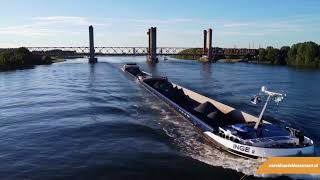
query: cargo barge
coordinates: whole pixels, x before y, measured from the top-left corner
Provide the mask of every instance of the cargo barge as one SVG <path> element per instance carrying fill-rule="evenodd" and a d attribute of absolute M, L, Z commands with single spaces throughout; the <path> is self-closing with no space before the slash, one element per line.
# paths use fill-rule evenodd
<path fill-rule="evenodd" d="M 154 76 L 146 72 L 142 71 L 138 65 L 134 63 L 129 63 L 124 65 L 121 69 L 140 84 L 148 91 L 166 103 L 177 112 L 187 119 L 195 126 L 212 142 L 219 147 L 231 153 L 242 157 L 251 158 L 263 158 L 275 156 L 308 156 L 314 154 L 314 144 L 312 140 L 304 135 L 301 131 L 290 127 L 279 127 L 267 121 L 263 120 L 263 114 L 270 98 L 283 98 L 281 94 L 268 91 L 264 88 L 261 90 L 268 95 L 268 99 L 259 117 L 243 112 L 215 100 L 209 98 L 171 82 L 165 77 Z"/>

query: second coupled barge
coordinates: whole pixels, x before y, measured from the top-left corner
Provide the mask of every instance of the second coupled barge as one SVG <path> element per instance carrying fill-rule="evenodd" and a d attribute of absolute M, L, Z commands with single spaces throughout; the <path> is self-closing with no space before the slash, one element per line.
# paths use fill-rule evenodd
<path fill-rule="evenodd" d="M 186 118 L 202 132 L 209 140 L 231 153 L 239 156 L 253 158 L 277 156 L 283 156 L 312 155 L 314 152 L 314 145 L 312 140 L 308 137 L 304 136 L 302 132 L 296 129 L 289 127 L 284 128 L 276 126 L 266 121 L 262 120 L 263 111 L 260 118 L 238 110 L 219 102 L 199 94 L 169 81 L 166 77 L 155 77 L 150 74 L 140 70 L 139 66 L 135 64 L 127 64 L 122 67 L 122 70 L 138 81 L 146 89 L 154 95 L 162 100 Z M 264 92 L 269 93 L 268 100 L 273 96 L 280 95 L 275 93 L 270 92 L 263 89 Z M 266 110 L 267 102 L 263 110 Z"/>

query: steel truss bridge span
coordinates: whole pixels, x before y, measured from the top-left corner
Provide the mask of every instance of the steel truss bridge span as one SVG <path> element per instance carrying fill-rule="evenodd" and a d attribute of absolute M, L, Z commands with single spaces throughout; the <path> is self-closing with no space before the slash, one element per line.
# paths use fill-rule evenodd
<path fill-rule="evenodd" d="M 77 47 L 25 47 L 34 53 L 38 55 L 64 56 L 89 56 L 90 52 L 90 47 L 82 47 Z M 122 56 L 120 55 L 144 56 L 148 55 L 148 47 L 95 47 L 95 55 L 98 56 Z M 183 55 L 198 56 L 202 56 L 203 54 L 202 48 L 180 47 L 157 47 L 156 51 L 158 55 Z M 235 48 L 220 48 L 214 47 L 216 48 L 212 48 L 212 52 L 213 56 L 218 55 L 234 56 L 235 55 L 257 55 L 257 49 Z M 184 51 L 188 49 L 192 50 Z"/>

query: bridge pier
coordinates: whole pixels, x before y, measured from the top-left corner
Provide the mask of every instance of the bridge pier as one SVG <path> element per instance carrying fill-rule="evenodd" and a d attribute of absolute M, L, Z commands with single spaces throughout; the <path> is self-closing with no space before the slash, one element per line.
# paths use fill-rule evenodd
<path fill-rule="evenodd" d="M 207 51 L 207 30 L 204 30 L 203 33 L 204 37 L 203 46 L 203 55 L 205 55 Z"/>
<path fill-rule="evenodd" d="M 156 27 L 153 27 L 149 28 L 147 35 L 148 33 L 148 49 L 147 62 L 152 63 L 157 63 L 158 61 L 157 55 L 157 51 L 156 40 L 157 42 L 156 33 Z"/>
<path fill-rule="evenodd" d="M 132 50 L 133 56 L 136 56 L 136 50 L 133 46 Z"/>
<path fill-rule="evenodd" d="M 209 40 L 208 45 L 208 54 L 207 54 L 209 62 L 212 58 L 212 30 L 213 29 L 209 28 L 208 33 L 208 42 Z"/>
<path fill-rule="evenodd" d="M 210 27 L 207 32 L 206 30 L 203 31 L 204 35 L 204 41 L 203 54 L 204 54 L 200 59 L 201 61 L 208 62 L 213 60 L 212 42 L 212 30 Z"/>
<path fill-rule="evenodd" d="M 89 63 L 97 63 L 97 58 L 95 58 L 95 54 L 94 41 L 94 37 L 93 26 L 91 26 L 93 25 L 89 26 Z"/>
<path fill-rule="evenodd" d="M 147 56 L 150 55 L 151 47 L 151 28 L 149 28 L 147 33 L 148 37 L 148 45 L 147 52 Z"/>

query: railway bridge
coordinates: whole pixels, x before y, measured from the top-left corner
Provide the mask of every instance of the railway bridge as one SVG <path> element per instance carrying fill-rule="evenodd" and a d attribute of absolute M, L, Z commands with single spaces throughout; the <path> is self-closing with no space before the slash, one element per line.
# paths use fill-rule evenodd
<path fill-rule="evenodd" d="M 94 46 L 94 36 L 93 27 L 89 25 L 89 46 L 69 47 L 25 47 L 34 53 L 38 55 L 63 56 L 65 57 L 84 56 L 89 56 L 89 63 L 97 63 L 97 56 L 147 56 L 147 61 L 153 63 L 158 62 L 158 57 L 159 55 L 163 56 L 178 55 L 199 56 L 201 60 L 206 61 L 213 61 L 216 56 L 224 55 L 225 56 L 244 56 L 249 55 L 254 56 L 258 54 L 258 49 L 236 48 L 226 48 L 212 47 L 212 29 L 204 30 L 203 33 L 203 47 L 157 47 L 157 28 L 153 27 L 149 28 L 147 33 L 148 37 L 148 47 L 98 47 Z"/>

